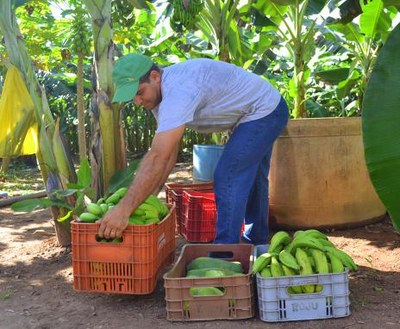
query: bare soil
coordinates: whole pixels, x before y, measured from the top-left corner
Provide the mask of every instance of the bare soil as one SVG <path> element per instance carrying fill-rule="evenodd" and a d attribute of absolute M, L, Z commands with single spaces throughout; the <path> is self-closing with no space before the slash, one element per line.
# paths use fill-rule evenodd
<path fill-rule="evenodd" d="M 76 292 L 73 288 L 73 277 L 70 248 L 58 246 L 49 210 L 42 210 L 27 214 L 15 213 L 9 208 L 0 208 L 0 329 L 34 328 L 39 329 L 58 329 L 81 328 L 95 329 L 110 328 L 139 328 L 143 329 L 166 328 L 218 328 L 222 329 L 251 328 L 328 328 L 400 328 L 400 235 L 394 231 L 389 216 L 375 224 L 343 230 L 330 230 L 327 235 L 337 246 L 350 254 L 359 266 L 359 272 L 350 273 L 350 316 L 335 319 L 278 323 L 268 323 L 260 321 L 257 315 L 249 320 L 189 322 L 171 322 L 166 319 L 166 308 L 162 276 L 159 277 L 156 289 L 151 295 L 112 295 Z M 170 182 L 187 182 L 191 176 L 191 167 L 182 164 L 170 178 Z M 177 237 L 176 257 L 186 242 L 181 237 Z"/>

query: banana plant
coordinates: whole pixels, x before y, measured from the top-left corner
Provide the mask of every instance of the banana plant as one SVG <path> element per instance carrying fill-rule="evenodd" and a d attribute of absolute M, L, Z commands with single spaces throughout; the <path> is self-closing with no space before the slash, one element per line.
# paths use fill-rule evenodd
<path fill-rule="evenodd" d="M 79 155 L 80 160 L 82 161 L 87 158 L 86 136 L 85 121 L 84 83 L 83 66 L 85 57 L 91 54 L 89 35 L 88 27 L 85 21 L 85 12 L 80 2 L 74 2 L 75 7 L 74 9 L 72 31 L 73 29 L 73 37 L 72 48 L 78 59 L 77 68 L 77 103 L 78 125 L 78 133 Z"/>
<path fill-rule="evenodd" d="M 17 68 L 22 76 L 33 102 L 36 121 L 38 125 L 39 137 L 39 151 L 36 155 L 38 160 L 42 176 L 46 186 L 47 192 L 50 193 L 54 188 L 65 187 L 65 184 L 76 181 L 76 174 L 72 164 L 71 158 L 68 158 L 66 147 L 59 130 L 53 118 L 48 105 L 46 94 L 36 78 L 32 61 L 27 51 L 23 37 L 21 35 L 15 13 L 16 7 L 20 6 L 28 2 L 27 0 L 3 0 L 0 4 L 0 28 L 3 35 L 7 51 L 11 64 Z M 67 246 L 70 242 L 70 232 L 60 225 L 57 219 L 66 215 L 65 208 L 52 207 L 51 208 L 59 243 Z"/>
<path fill-rule="evenodd" d="M 93 34 L 94 48 L 94 67 L 93 86 L 91 105 L 92 118 L 93 122 L 91 138 L 90 153 L 90 160 L 92 171 L 93 185 L 97 191 L 98 195 L 103 195 L 113 174 L 118 170 L 126 167 L 125 149 L 121 121 L 121 113 L 119 105 L 113 105 L 111 101 L 114 91 L 112 80 L 112 71 L 114 62 L 113 58 L 114 52 L 113 35 L 113 31 L 111 23 L 111 0 L 82 0 L 91 17 Z"/>
<path fill-rule="evenodd" d="M 309 62 L 315 52 L 316 47 L 314 38 L 318 30 L 317 20 L 321 12 L 329 1 L 321 0 L 259 0 L 252 5 L 257 11 L 256 15 L 261 16 L 262 25 L 264 31 L 275 32 L 277 37 L 288 52 L 293 64 L 293 76 L 290 82 L 289 87 L 290 94 L 294 99 L 294 106 L 292 112 L 293 118 L 306 117 L 308 115 L 306 106 L 307 96 L 307 81 L 311 71 L 309 66 Z"/>
<path fill-rule="evenodd" d="M 398 78 L 400 75 L 400 24 L 398 24 L 392 32 L 380 52 L 371 73 L 365 94 L 363 104 L 362 126 L 365 155 L 367 166 L 372 183 L 378 195 L 387 209 L 395 229 L 400 232 L 400 204 L 398 198 L 400 194 L 400 128 L 400 111 L 399 107 L 400 101 L 400 83 Z"/>
<path fill-rule="evenodd" d="M 362 108 L 363 98 L 371 72 L 378 54 L 393 28 L 394 17 L 398 17 L 398 10 L 393 6 L 385 6 L 385 2 L 381 0 L 375 0 L 364 3 L 363 1 L 358 2 L 361 12 L 357 20 L 348 21 L 347 15 L 339 19 L 334 21 L 328 25 L 332 32 L 332 37 L 336 38 L 347 51 L 353 59 L 349 64 L 348 76 L 338 84 L 338 92 L 341 97 L 346 96 L 355 84 L 359 84 L 358 93 L 358 113 L 361 114 Z"/>

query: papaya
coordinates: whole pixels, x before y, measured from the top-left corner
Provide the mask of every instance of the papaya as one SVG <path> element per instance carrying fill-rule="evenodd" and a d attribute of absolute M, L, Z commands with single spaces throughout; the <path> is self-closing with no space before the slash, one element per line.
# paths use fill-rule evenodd
<path fill-rule="evenodd" d="M 191 287 L 189 290 L 191 295 L 194 296 L 219 296 L 224 295 L 224 292 L 218 288 L 216 287 Z"/>
<path fill-rule="evenodd" d="M 236 261 L 227 261 L 222 259 L 207 257 L 197 257 L 190 262 L 188 263 L 187 268 L 188 271 L 195 269 L 202 269 L 206 268 L 217 269 L 225 269 L 233 271 L 237 273 L 243 273 L 243 267 L 241 263 Z"/>
<path fill-rule="evenodd" d="M 204 268 L 202 269 L 193 269 L 188 271 L 186 275 L 186 277 L 215 277 L 230 276 L 239 275 L 242 273 L 238 273 L 234 271 L 227 269 L 208 268 Z"/>

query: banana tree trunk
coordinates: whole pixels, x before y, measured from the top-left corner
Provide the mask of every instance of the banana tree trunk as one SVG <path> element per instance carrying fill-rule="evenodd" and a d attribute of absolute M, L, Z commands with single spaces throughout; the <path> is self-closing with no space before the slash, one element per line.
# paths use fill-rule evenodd
<path fill-rule="evenodd" d="M 98 196 L 103 195 L 108 186 L 110 178 L 116 171 L 125 167 L 126 163 L 125 148 L 123 134 L 121 130 L 121 118 L 119 106 L 110 104 L 114 91 L 112 80 L 113 56 L 114 45 L 112 40 L 113 34 L 111 23 L 111 0 L 83 0 L 86 6 L 92 19 L 92 24 L 94 44 L 95 51 L 94 52 L 93 86 L 92 103 L 91 107 L 93 123 L 91 141 L 90 156 L 92 168 L 93 185 L 97 190 Z"/>
<path fill-rule="evenodd" d="M 63 157 L 58 159 L 54 152 L 53 145 L 53 140 L 55 129 L 55 124 L 48 104 L 46 95 L 36 78 L 31 59 L 26 49 L 24 41 L 19 29 L 15 13 L 15 3 L 10 0 L 2 0 L 0 3 L 0 28 L 2 32 L 10 61 L 16 67 L 17 67 L 23 78 L 34 104 L 35 116 L 38 124 L 39 136 L 39 152 L 36 154 L 43 179 L 48 193 L 52 190 L 52 186 L 59 187 L 62 180 L 60 174 L 59 167 L 68 168 L 64 172 L 65 180 L 73 180 L 75 173 L 70 160 Z M 63 209 L 52 209 L 53 220 L 59 244 L 65 246 L 70 244 L 70 233 L 66 227 L 59 224 L 57 218 L 64 215 Z M 55 177 L 56 183 L 49 186 L 49 177 Z M 57 145 L 57 148 L 62 148 L 62 155 L 66 154 L 63 145 Z"/>
<path fill-rule="evenodd" d="M 85 127 L 85 116 L 84 109 L 85 111 L 84 98 L 84 87 L 83 64 L 83 58 L 84 56 L 82 52 L 78 52 L 78 61 L 77 84 L 77 102 L 78 124 L 78 133 L 79 155 L 80 161 L 81 161 L 87 158 L 86 138 Z"/>

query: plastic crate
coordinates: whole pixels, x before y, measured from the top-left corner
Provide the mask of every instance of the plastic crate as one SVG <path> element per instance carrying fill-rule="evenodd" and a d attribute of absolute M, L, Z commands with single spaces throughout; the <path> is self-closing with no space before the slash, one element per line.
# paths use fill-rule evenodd
<path fill-rule="evenodd" d="M 189 190 L 183 192 L 182 199 L 182 211 L 181 234 L 188 242 L 201 242 L 206 243 L 211 242 L 215 239 L 216 233 L 216 225 L 217 213 L 214 192 L 204 191 L 193 191 Z"/>
<path fill-rule="evenodd" d="M 167 319 L 171 321 L 223 320 L 236 320 L 250 318 L 254 317 L 254 294 L 253 279 L 251 275 L 253 246 L 249 244 L 188 244 L 183 246 L 180 256 L 172 269 L 163 275 L 165 292 Z M 231 252 L 233 256 L 224 260 L 240 261 L 243 266 L 245 274 L 240 276 L 199 278 L 189 278 L 185 277 L 187 264 L 194 259 L 201 256 L 208 256 L 210 252 Z M 218 296 L 192 296 L 190 293 L 190 287 L 221 287 L 225 288 L 224 295 Z"/>
<path fill-rule="evenodd" d="M 284 277 L 266 278 L 257 273 L 256 278 L 256 282 L 258 298 L 259 316 L 262 321 L 269 322 L 277 322 L 334 318 L 343 317 L 350 315 L 349 286 L 348 269 L 344 272 L 340 273 L 287 276 Z M 324 286 L 322 291 L 317 293 L 289 294 L 287 290 L 288 287 L 305 285 L 308 284 L 316 284 Z M 267 245 L 260 245 L 255 247 L 255 257 L 267 251 Z"/>
<path fill-rule="evenodd" d="M 156 286 L 158 276 L 163 268 L 169 265 L 175 260 L 175 207 L 170 205 L 170 212 L 160 223 L 144 225 L 130 225 L 124 230 L 121 243 L 100 242 L 97 234 L 100 224 L 96 223 L 83 223 L 75 221 L 71 222 L 71 229 L 73 277 L 73 286 L 76 291 L 121 294 L 148 294 L 153 292 Z"/>
<path fill-rule="evenodd" d="M 181 213 L 182 205 L 182 197 L 183 191 L 187 190 L 202 191 L 213 191 L 213 185 L 212 181 L 207 183 L 193 184 L 183 184 L 169 183 L 165 184 L 166 203 L 175 205 L 176 213 L 176 233 L 181 234 L 182 217 Z"/>

